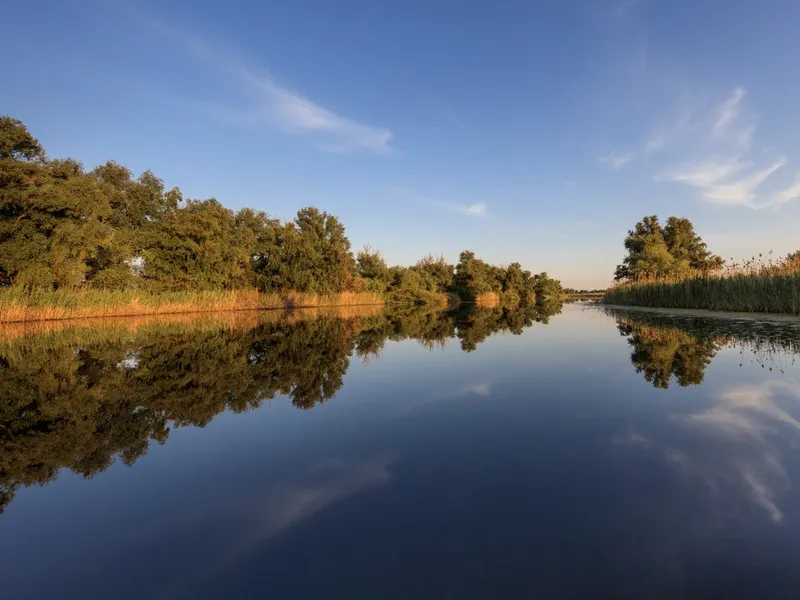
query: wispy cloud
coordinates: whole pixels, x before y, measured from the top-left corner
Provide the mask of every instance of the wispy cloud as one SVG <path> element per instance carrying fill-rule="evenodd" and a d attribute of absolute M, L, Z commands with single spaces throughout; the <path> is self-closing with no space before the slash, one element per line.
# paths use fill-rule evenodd
<path fill-rule="evenodd" d="M 236 108 L 226 105 L 198 103 L 211 114 L 232 121 L 266 125 L 288 134 L 312 136 L 320 148 L 333 152 L 344 152 L 360 150 L 383 154 L 392 152 L 392 132 L 388 129 L 366 125 L 340 115 L 279 83 L 270 75 L 252 69 L 249 61 L 237 56 L 223 48 L 213 46 L 200 36 L 152 17 L 138 15 L 147 26 L 161 34 L 172 43 L 177 44 L 185 53 L 210 70 L 223 75 L 237 84 L 244 96 L 240 99 L 246 108 Z"/>
<path fill-rule="evenodd" d="M 738 156 L 734 156 L 716 161 L 692 163 L 664 172 L 658 179 L 686 184 L 699 190 L 703 198 L 715 204 L 734 206 L 744 206 L 756 209 L 762 209 L 782 205 L 800 196 L 800 177 L 792 186 L 765 194 L 759 193 L 759 188 L 774 173 L 785 165 L 787 161 L 784 157 L 780 157 L 769 164 L 759 168 L 751 161 L 744 161 Z"/>
<path fill-rule="evenodd" d="M 487 214 L 487 205 L 484 203 L 479 203 L 468 205 L 463 205 L 451 203 L 445 203 L 444 205 L 456 211 L 468 216 L 485 217 Z"/>
<path fill-rule="evenodd" d="M 611 152 L 607 154 L 598 157 L 598 161 L 602 164 L 607 164 L 615 169 L 619 169 L 633 160 L 634 160 L 634 155 L 630 152 L 619 153 L 615 152 Z"/>
<path fill-rule="evenodd" d="M 720 105 L 717 111 L 717 115 L 713 129 L 714 133 L 718 135 L 723 134 L 739 114 L 740 103 L 746 94 L 746 90 L 741 87 L 737 87 L 726 101 Z"/>
<path fill-rule="evenodd" d="M 800 174 L 792 186 L 767 189 L 763 189 L 773 175 L 788 163 L 785 156 L 777 156 L 766 163 L 758 156 L 758 160 L 748 157 L 751 141 L 756 130 L 755 116 L 745 111 L 744 102 L 747 91 L 742 87 L 736 87 L 727 98 L 690 124 L 685 122 L 681 127 L 687 151 L 695 154 L 695 158 L 665 168 L 656 176 L 656 180 L 680 183 L 696 189 L 704 200 L 720 205 L 749 207 L 756 210 L 779 206 L 800 197 Z M 651 150 L 663 148 L 663 144 L 659 145 L 660 137 L 656 136 L 647 141 L 647 148 Z"/>
<path fill-rule="evenodd" d="M 484 203 L 465 204 L 443 201 L 418 194 L 408 188 L 402 187 L 396 187 L 392 189 L 396 194 L 410 200 L 450 210 L 469 217 L 486 218 L 489 214 L 488 206 Z"/>

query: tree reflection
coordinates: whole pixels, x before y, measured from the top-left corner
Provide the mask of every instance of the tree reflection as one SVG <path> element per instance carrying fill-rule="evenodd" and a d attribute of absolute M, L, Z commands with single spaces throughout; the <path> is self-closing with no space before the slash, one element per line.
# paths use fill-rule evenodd
<path fill-rule="evenodd" d="M 712 339 L 700 339 L 679 329 L 654 327 L 624 319 L 618 317 L 618 328 L 621 334 L 628 337 L 628 342 L 633 348 L 631 362 L 637 371 L 656 388 L 668 389 L 673 376 L 680 386 L 698 385 L 703 381 L 705 370 L 721 346 L 719 341 Z"/>
<path fill-rule="evenodd" d="M 800 353 L 800 327 L 797 322 L 781 321 L 761 321 L 750 318 L 717 318 L 678 313 L 674 314 L 612 308 L 606 308 L 605 312 L 615 319 L 620 332 L 632 347 L 631 362 L 638 373 L 657 388 L 667 389 L 674 379 L 681 387 L 702 384 L 706 369 L 720 349 L 725 346 L 737 347 L 740 352 L 740 367 L 747 361 L 772 370 L 779 367 L 787 351 L 792 357 Z"/>
<path fill-rule="evenodd" d="M 465 351 L 473 350 L 492 333 L 503 331 L 517 333 L 557 312 L 552 308 L 525 308 L 516 311 L 505 309 L 474 309 L 466 312 L 414 311 L 405 314 L 389 313 L 354 317 L 325 315 L 244 325 L 212 323 L 201 327 L 191 322 L 169 325 L 158 324 L 131 331 L 121 329 L 78 329 L 5 337 L 0 346 L 0 513 L 20 487 L 47 483 L 64 467 L 87 478 L 104 470 L 117 458 L 129 466 L 146 453 L 151 442 L 165 443 L 172 427 L 204 426 L 222 411 L 245 412 L 279 395 L 287 396 L 297 409 L 309 409 L 333 397 L 341 387 L 353 354 L 365 362 L 377 356 L 387 340 L 415 339 L 432 349 L 456 337 Z"/>

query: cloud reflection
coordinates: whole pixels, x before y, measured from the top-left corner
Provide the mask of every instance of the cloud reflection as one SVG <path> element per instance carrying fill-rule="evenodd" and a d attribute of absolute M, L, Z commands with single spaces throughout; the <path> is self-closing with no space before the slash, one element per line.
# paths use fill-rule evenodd
<path fill-rule="evenodd" d="M 698 412 L 672 415 L 671 421 L 679 430 L 670 434 L 671 442 L 659 442 L 657 437 L 632 430 L 611 440 L 612 445 L 660 455 L 666 464 L 685 477 L 701 481 L 717 507 L 731 506 L 731 501 L 741 501 L 761 508 L 774 523 L 782 523 L 785 514 L 780 506 L 780 495 L 790 488 L 791 481 L 781 456 L 780 443 L 790 436 L 795 443 L 799 443 L 800 422 L 791 412 L 800 413 L 800 384 L 781 381 L 767 381 L 760 384 L 730 388 L 717 394 L 711 407 Z"/>

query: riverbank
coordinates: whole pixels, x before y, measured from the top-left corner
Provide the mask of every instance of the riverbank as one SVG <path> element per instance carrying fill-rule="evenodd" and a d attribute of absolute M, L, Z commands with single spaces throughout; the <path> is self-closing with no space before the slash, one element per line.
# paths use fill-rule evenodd
<path fill-rule="evenodd" d="M 800 273 L 760 273 L 756 272 L 717 277 L 713 276 L 699 277 L 676 281 L 648 281 L 623 284 L 610 289 L 603 298 L 603 303 L 613 305 L 706 310 L 715 311 L 800 315 Z"/>
<path fill-rule="evenodd" d="M 190 291 L 154 293 L 139 291 L 125 291 L 83 290 L 75 292 L 67 291 L 39 291 L 27 292 L 12 288 L 0 289 L 0 323 L 11 323 L 73 319 L 199 313 L 246 310 L 362 306 L 383 305 L 383 295 L 366 292 L 346 292 L 329 295 L 289 292 L 265 294 L 254 290 L 224 291 Z"/>

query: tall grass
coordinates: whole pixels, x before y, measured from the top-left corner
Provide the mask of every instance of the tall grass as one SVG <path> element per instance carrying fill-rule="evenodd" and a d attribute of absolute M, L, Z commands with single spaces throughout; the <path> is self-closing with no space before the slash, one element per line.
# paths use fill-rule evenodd
<path fill-rule="evenodd" d="M 765 262 L 755 258 L 742 264 L 734 264 L 715 274 L 697 274 L 681 278 L 650 278 L 615 286 L 606 293 L 602 301 L 607 304 L 672 308 L 701 309 L 720 311 L 774 313 L 800 315 L 800 265 L 797 260 L 774 263 L 771 259 Z"/>
<path fill-rule="evenodd" d="M 138 290 L 117 292 L 98 290 L 64 291 L 27 291 L 13 288 L 0 288 L 0 323 L 86 318 L 229 311 L 238 310 L 340 306 L 378 305 L 383 303 L 382 295 L 373 293 L 353 292 L 325 295 L 291 292 L 265 294 L 254 290 L 238 291 L 195 291 L 152 293 Z"/>
<path fill-rule="evenodd" d="M 156 333 L 163 334 L 172 332 L 183 333 L 190 331 L 252 329 L 263 324 L 275 324 L 291 325 L 304 321 L 320 318 L 358 319 L 380 315 L 385 308 L 381 305 L 347 305 L 338 306 L 281 310 L 230 311 L 194 313 L 173 313 L 131 316 L 124 318 L 63 319 L 0 323 L 0 353 L 7 342 L 26 337 L 50 337 L 67 333 L 73 337 L 84 341 L 93 340 L 95 335 L 99 335 L 102 342 L 135 335 Z"/>

